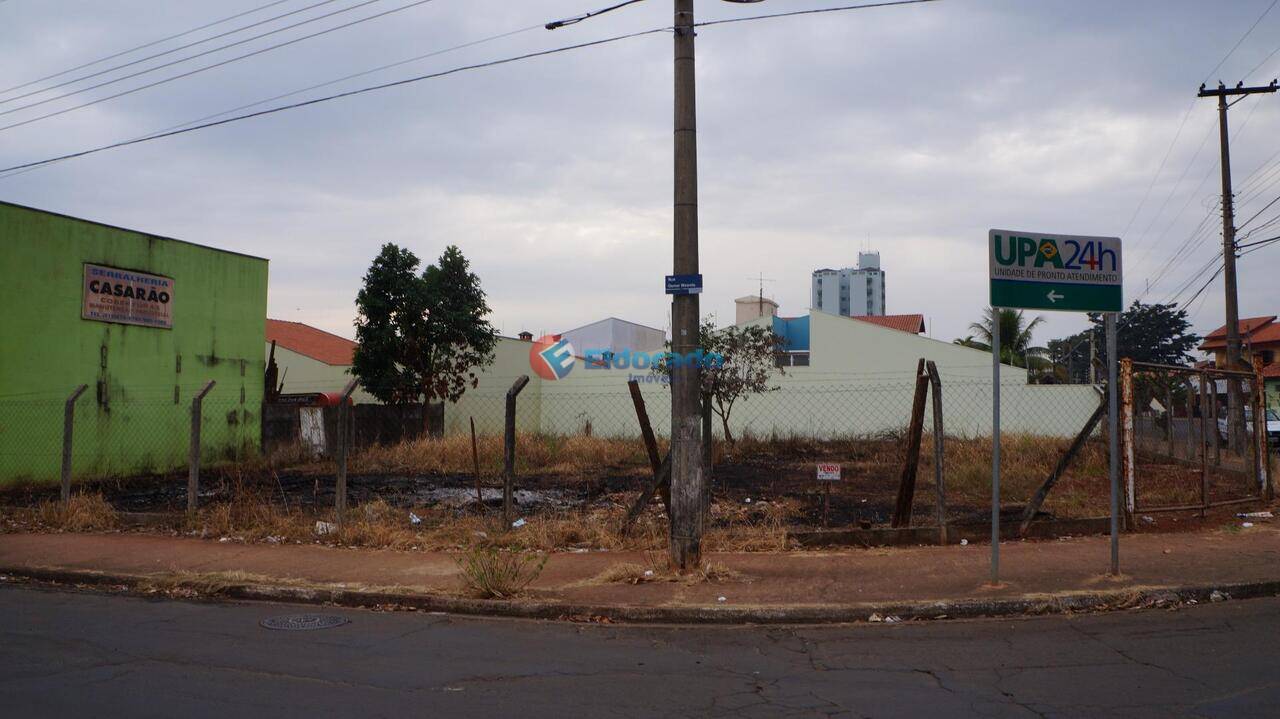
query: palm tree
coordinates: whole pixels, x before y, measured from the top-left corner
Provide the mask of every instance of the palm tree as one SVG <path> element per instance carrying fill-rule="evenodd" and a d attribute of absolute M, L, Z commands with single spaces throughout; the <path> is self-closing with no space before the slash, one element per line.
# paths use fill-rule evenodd
<path fill-rule="evenodd" d="M 1033 369 L 1047 365 L 1048 361 L 1043 358 L 1048 354 L 1047 348 L 1031 346 L 1033 330 L 1046 320 L 1043 316 L 1038 316 L 1028 322 L 1022 310 L 1008 309 L 993 310 L 989 306 L 984 312 L 983 321 L 973 323 L 968 327 L 974 334 L 955 340 L 955 344 L 990 352 L 992 340 L 994 323 L 998 318 L 1000 334 L 1000 353 L 1002 362 L 1020 367 L 1027 367 L 1029 362 Z"/>

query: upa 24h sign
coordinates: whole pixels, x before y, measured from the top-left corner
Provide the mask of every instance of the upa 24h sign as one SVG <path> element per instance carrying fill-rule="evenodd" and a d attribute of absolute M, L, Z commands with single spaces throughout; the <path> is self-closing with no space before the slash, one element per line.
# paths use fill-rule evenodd
<path fill-rule="evenodd" d="M 94 264 L 84 263 L 82 319 L 172 329 L 172 310 L 174 279 L 162 276 Z"/>
<path fill-rule="evenodd" d="M 1119 312 L 1123 310 L 1121 242 L 1119 238 L 1074 236 L 991 229 L 989 235 L 990 304 L 996 307 L 1043 310 L 1095 312 Z"/>

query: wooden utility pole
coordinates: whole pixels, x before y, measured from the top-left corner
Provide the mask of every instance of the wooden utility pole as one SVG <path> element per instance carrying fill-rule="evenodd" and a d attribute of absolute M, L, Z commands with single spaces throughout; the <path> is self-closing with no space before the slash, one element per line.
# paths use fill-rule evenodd
<path fill-rule="evenodd" d="M 1268 86 L 1244 87 L 1242 82 L 1233 88 L 1228 88 L 1220 82 L 1217 88 L 1208 90 L 1204 84 L 1200 86 L 1198 97 L 1218 97 L 1221 162 L 1224 280 L 1225 296 L 1226 358 L 1228 370 L 1245 370 L 1241 360 L 1241 343 L 1239 328 L 1234 211 L 1230 162 L 1228 114 L 1228 96 L 1245 97 L 1252 94 L 1277 92 L 1277 83 L 1274 79 Z M 1245 434 L 1243 397 L 1239 379 L 1228 378 L 1228 427 L 1229 447 L 1239 449 Z"/>
<path fill-rule="evenodd" d="M 676 362 L 672 375 L 671 472 L 671 513 L 669 547 L 671 564 L 682 573 L 700 565 L 704 490 L 701 425 L 700 369 L 694 362 Z M 694 61 L 695 42 L 693 0 L 674 0 L 674 208 L 673 275 L 699 274 L 697 186 L 696 104 Z M 688 358 L 697 349 L 700 308 L 698 294 L 677 294 L 672 297 L 672 349 L 679 358 Z"/>

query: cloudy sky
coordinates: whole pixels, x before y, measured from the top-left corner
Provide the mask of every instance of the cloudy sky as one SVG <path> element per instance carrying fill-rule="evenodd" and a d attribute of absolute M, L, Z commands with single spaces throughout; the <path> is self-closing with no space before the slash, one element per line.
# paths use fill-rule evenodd
<path fill-rule="evenodd" d="M 1212 101 L 1194 99 L 1202 80 L 1266 84 L 1280 69 L 1280 11 L 1271 0 L 943 0 L 933 3 L 706 27 L 698 37 L 702 311 L 730 320 L 734 297 L 756 292 L 759 274 L 786 315 L 806 312 L 812 269 L 853 265 L 861 247 L 881 251 L 891 313 L 923 312 L 936 339 L 962 337 L 986 298 L 986 233 L 992 227 L 1125 238 L 1127 299 L 1187 301 L 1212 276 L 1219 250 L 1216 112 Z M 269 316 L 306 322 L 351 337 L 354 293 L 381 243 L 400 243 L 430 261 L 449 243 L 461 247 L 488 291 L 495 324 L 506 334 L 563 330 L 611 315 L 666 328 L 669 304 L 660 287 L 671 266 L 671 36 L 659 34 L 432 80 L 102 153 L 0 178 L 0 199 L 271 258 Z M 0 165 L 5 167 L 143 135 L 359 72 L 517 30 L 522 32 L 303 93 L 253 109 L 522 53 L 670 25 L 671 3 L 653 0 L 550 33 L 541 24 L 613 3 L 607 0 L 404 0 L 283 0 L 250 15 L 0 95 L 0 127 L 22 122 L 379 13 L 392 13 L 164 84 L 0 131 Z M 268 0 L 0 0 L 0 87 L 9 88 L 267 4 Z M 1280 194 L 1280 95 L 1260 95 L 1232 108 L 1233 160 L 1241 223 Z M 1240 275 L 1242 316 L 1280 312 L 1279 243 L 1244 257 Z M 843 5 L 829 0 L 775 0 L 751 6 L 701 0 L 699 20 Z M 90 91 L 19 108 L 330 13 L 334 15 Z M 1220 277 L 1190 306 L 1202 334 L 1222 323 Z M 285 13 L 285 18 L 83 80 L 73 80 Z M 1053 314 L 1038 343 L 1078 329 L 1082 317 Z M 1280 203 L 1243 228 L 1269 238 Z"/>

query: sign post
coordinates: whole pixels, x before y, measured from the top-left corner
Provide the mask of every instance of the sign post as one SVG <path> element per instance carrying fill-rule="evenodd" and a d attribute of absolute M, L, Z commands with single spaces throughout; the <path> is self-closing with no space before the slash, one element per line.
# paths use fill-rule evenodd
<path fill-rule="evenodd" d="M 1119 574 L 1119 522 L 1118 419 L 1116 393 L 1116 316 L 1123 308 L 1121 239 L 1117 238 L 1063 235 L 992 229 L 989 233 L 989 261 L 990 303 L 992 307 L 993 395 L 992 538 L 991 583 L 999 584 L 1000 456 L 1000 355 L 999 312 L 1000 308 L 1104 313 L 1107 331 L 1107 358 L 1110 400 L 1109 427 L 1111 506 L 1111 574 Z"/>
<path fill-rule="evenodd" d="M 817 466 L 817 481 L 823 484 L 823 499 L 822 522 L 824 528 L 828 526 L 830 487 L 832 483 L 841 481 L 841 465 L 837 463 L 819 463 Z"/>

